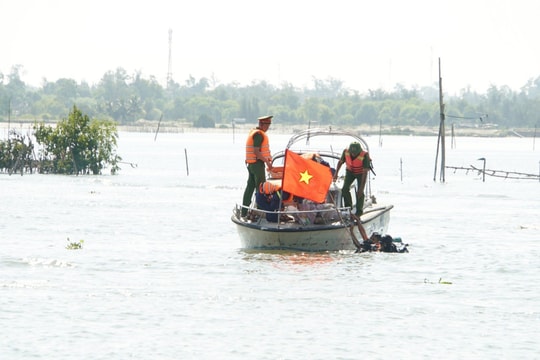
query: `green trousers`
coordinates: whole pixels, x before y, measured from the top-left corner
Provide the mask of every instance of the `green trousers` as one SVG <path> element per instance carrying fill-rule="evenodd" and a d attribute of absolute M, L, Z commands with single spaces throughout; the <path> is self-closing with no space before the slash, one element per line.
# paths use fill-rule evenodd
<path fill-rule="evenodd" d="M 249 174 L 246 186 L 243 197 L 243 206 L 249 206 L 254 192 L 258 187 L 261 183 L 266 181 L 265 166 L 263 161 L 258 160 L 256 163 L 246 165 Z M 247 216 L 247 208 L 243 207 L 241 211 L 241 216 Z"/>
<path fill-rule="evenodd" d="M 349 171 L 346 171 L 344 182 L 342 190 L 342 194 L 344 201 L 345 207 L 352 207 L 352 197 L 350 192 L 350 188 L 353 183 L 356 179 L 358 188 L 359 188 L 362 181 L 362 177 L 365 174 L 355 174 Z M 358 216 L 362 214 L 365 195 L 364 195 L 363 191 L 356 191 L 356 213 Z"/>

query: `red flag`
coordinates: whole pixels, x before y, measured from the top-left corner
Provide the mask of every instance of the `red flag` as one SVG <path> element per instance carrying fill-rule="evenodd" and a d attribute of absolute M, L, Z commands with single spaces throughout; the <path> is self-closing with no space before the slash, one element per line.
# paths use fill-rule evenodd
<path fill-rule="evenodd" d="M 332 174 L 329 167 L 322 165 L 315 161 L 306 159 L 292 151 L 286 149 L 282 187 L 283 191 L 289 192 L 294 195 L 320 203 L 325 201 L 328 190 L 332 180 Z"/>

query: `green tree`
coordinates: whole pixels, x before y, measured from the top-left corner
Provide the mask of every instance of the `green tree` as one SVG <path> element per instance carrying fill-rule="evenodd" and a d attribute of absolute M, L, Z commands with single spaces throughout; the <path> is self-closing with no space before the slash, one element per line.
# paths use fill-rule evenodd
<path fill-rule="evenodd" d="M 10 174 L 21 171 L 21 176 L 26 169 L 32 172 L 32 157 L 34 146 L 30 138 L 27 138 L 16 130 L 12 129 L 7 140 L 0 140 L 0 169 L 5 170 Z"/>
<path fill-rule="evenodd" d="M 21 80 L 20 72 L 22 72 L 22 64 L 13 66 L 9 75 L 8 76 L 8 83 L 5 87 L 5 91 L 7 96 L 12 117 L 16 117 L 28 114 L 30 113 L 31 93 L 27 88 L 25 83 Z"/>
<path fill-rule="evenodd" d="M 360 123 L 367 124 L 371 125 L 379 123 L 378 112 L 376 107 L 372 101 L 364 102 L 355 115 L 358 122 Z"/>
<path fill-rule="evenodd" d="M 209 116 L 205 114 L 201 114 L 198 119 L 194 122 L 194 126 L 196 127 L 205 128 L 213 128 L 215 127 L 215 123 L 210 116 Z"/>
<path fill-rule="evenodd" d="M 61 114 L 65 114 L 69 107 L 66 108 L 64 104 L 61 103 L 55 95 L 43 94 L 40 99 L 32 104 L 31 109 L 32 113 L 40 117 L 45 120 L 53 119 L 57 119 L 61 118 Z"/>
<path fill-rule="evenodd" d="M 41 171 L 63 174 L 100 174 L 103 169 L 109 165 L 111 166 L 111 173 L 115 174 L 119 170 L 118 163 L 122 158 L 116 154 L 116 149 L 118 136 L 115 123 L 107 121 L 92 120 L 74 106 L 68 117 L 63 120 L 54 128 L 43 123 L 35 123 L 34 128 L 36 141 L 42 148 L 40 152 Z"/>

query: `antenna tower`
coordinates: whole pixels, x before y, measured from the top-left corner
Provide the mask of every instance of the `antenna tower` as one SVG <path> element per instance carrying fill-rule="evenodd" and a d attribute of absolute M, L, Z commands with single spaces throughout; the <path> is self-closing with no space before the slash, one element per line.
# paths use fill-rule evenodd
<path fill-rule="evenodd" d="M 168 32 L 168 37 L 169 51 L 168 62 L 167 81 L 167 88 L 169 87 L 172 81 L 172 29 L 169 29 Z"/>

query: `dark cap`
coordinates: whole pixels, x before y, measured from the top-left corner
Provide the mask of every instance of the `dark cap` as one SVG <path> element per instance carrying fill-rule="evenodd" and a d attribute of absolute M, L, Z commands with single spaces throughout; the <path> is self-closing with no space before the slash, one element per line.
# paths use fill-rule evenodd
<path fill-rule="evenodd" d="M 361 153 L 362 149 L 360 144 L 357 142 L 352 142 L 349 147 L 349 151 L 351 154 L 355 156 Z"/>
<path fill-rule="evenodd" d="M 263 116 L 258 118 L 259 123 L 270 124 L 272 124 L 271 123 L 273 116 L 271 115 L 266 115 L 268 116 Z"/>

